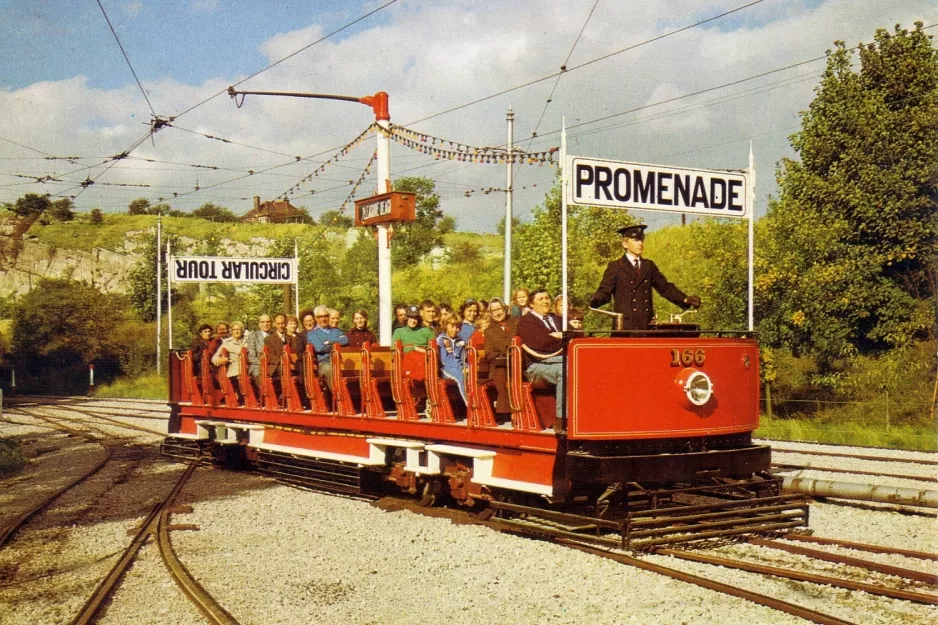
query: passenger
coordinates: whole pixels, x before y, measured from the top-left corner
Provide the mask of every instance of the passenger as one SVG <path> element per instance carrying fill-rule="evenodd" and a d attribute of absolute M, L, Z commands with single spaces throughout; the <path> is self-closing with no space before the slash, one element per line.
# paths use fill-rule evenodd
<path fill-rule="evenodd" d="M 263 351 L 264 344 L 265 340 L 271 329 L 271 317 L 267 314 L 261 314 L 258 318 L 258 329 L 250 334 L 247 340 L 248 353 L 249 373 L 258 389 L 260 388 L 260 355 Z"/>
<path fill-rule="evenodd" d="M 449 303 L 442 302 L 439 306 L 440 319 L 441 318 L 455 311 Z"/>
<path fill-rule="evenodd" d="M 521 316 L 527 313 L 530 309 L 529 304 L 530 294 L 528 290 L 524 288 L 520 288 L 515 291 L 510 310 L 510 316 L 516 319 L 520 319 Z"/>
<path fill-rule="evenodd" d="M 591 298 L 589 307 L 598 308 L 614 298 L 614 311 L 623 315 L 624 330 L 643 330 L 648 328 L 654 316 L 652 293 L 652 287 L 663 297 L 685 310 L 691 307 L 699 308 L 702 302 L 698 296 L 688 296 L 667 280 L 657 267 L 654 262 L 643 258 L 646 225 L 641 224 L 620 228 L 618 231 L 622 238 L 622 245 L 626 252 L 620 259 L 612 261 L 608 264 L 598 288 Z"/>
<path fill-rule="evenodd" d="M 466 340 L 460 336 L 462 321 L 459 315 L 452 313 L 442 319 L 443 332 L 436 339 L 436 343 L 439 353 L 441 373 L 447 379 L 453 380 L 457 385 L 463 401 L 468 405 L 466 394 L 465 381 L 466 353 Z"/>
<path fill-rule="evenodd" d="M 341 314 L 338 310 L 330 308 L 329 311 L 329 325 L 331 328 L 338 329 L 340 324 Z"/>
<path fill-rule="evenodd" d="M 431 329 L 435 336 L 438 331 L 439 325 L 435 318 L 437 311 L 436 306 L 432 300 L 426 299 L 420 305 L 419 311 L 422 326 Z"/>
<path fill-rule="evenodd" d="M 491 324 L 491 315 L 487 311 L 479 315 L 474 325 L 474 331 L 469 340 L 469 344 L 477 350 L 484 349 L 484 332 Z"/>
<path fill-rule="evenodd" d="M 209 358 L 213 354 L 210 350 L 212 335 L 212 327 L 208 324 L 203 324 L 199 326 L 197 335 L 194 337 L 190 347 L 192 354 L 192 365 L 194 374 L 196 378 L 201 378 L 202 371 L 201 362 L 203 353 L 208 354 Z"/>
<path fill-rule="evenodd" d="M 407 323 L 407 313 L 408 305 L 403 303 L 397 303 L 394 308 L 394 320 L 392 323 L 392 333 L 399 328 L 406 327 Z"/>
<path fill-rule="evenodd" d="M 564 313 L 564 297 L 562 294 L 556 296 L 553 301 L 553 313 L 562 318 Z"/>
<path fill-rule="evenodd" d="M 532 310 L 518 320 L 517 333 L 525 346 L 525 375 L 531 381 L 542 381 L 556 386 L 556 414 L 558 422 L 562 414 L 563 406 L 562 362 L 563 334 L 560 329 L 562 321 L 558 316 L 550 312 L 551 306 L 551 297 L 545 289 L 538 289 L 531 296 Z"/>
<path fill-rule="evenodd" d="M 226 336 L 212 358 L 212 363 L 217 367 L 227 364 L 227 376 L 238 398 L 239 404 L 243 398 L 237 379 L 241 370 L 241 358 L 242 348 L 246 346 L 247 342 L 244 337 L 244 325 L 239 321 L 235 321 L 230 324 L 230 336 Z M 224 355 L 222 350 L 227 350 L 227 356 Z"/>
<path fill-rule="evenodd" d="M 274 331 L 270 332 L 265 338 L 264 346 L 268 348 L 268 358 L 267 373 L 274 381 L 275 386 L 279 397 L 280 393 L 279 386 L 280 379 L 283 374 L 289 375 L 289 371 L 283 371 L 282 366 L 283 347 L 287 343 L 286 326 L 286 316 L 283 314 L 277 314 L 273 319 L 273 325 Z"/>
<path fill-rule="evenodd" d="M 479 314 L 478 303 L 473 299 L 467 299 L 460 308 L 459 314 L 462 319 L 460 327 L 459 336 L 465 341 L 469 341 L 475 331 L 475 322 Z"/>
<path fill-rule="evenodd" d="M 487 312 L 488 312 L 489 301 L 485 300 L 479 300 L 478 302 L 479 310 L 479 314 L 481 315 Z"/>
<path fill-rule="evenodd" d="M 404 354 L 416 350 L 420 352 L 425 352 L 428 344 L 435 337 L 432 329 L 420 324 L 422 310 L 416 306 L 410 306 L 407 311 L 407 325 L 403 328 L 396 329 L 392 336 L 392 343 L 396 343 L 399 339 L 402 342 Z"/>
<path fill-rule="evenodd" d="M 568 313 L 569 330 L 571 331 L 582 332 L 584 328 L 584 312 L 576 308 L 572 308 Z"/>
<path fill-rule="evenodd" d="M 302 328 L 298 328 L 297 331 L 302 343 L 302 348 L 300 352 L 300 361 L 303 361 L 303 355 L 307 341 L 308 332 L 314 328 L 316 324 L 314 315 L 312 309 L 302 309 L 298 317 L 302 324 Z"/>
<path fill-rule="evenodd" d="M 360 348 L 366 342 L 377 345 L 378 341 L 376 336 L 368 329 L 368 315 L 366 310 L 360 309 L 353 314 L 353 324 L 347 333 L 350 347 Z"/>
<path fill-rule="evenodd" d="M 492 321 L 491 325 L 484 331 L 484 342 L 485 358 L 489 363 L 489 377 L 494 383 L 496 394 L 495 412 L 497 417 L 501 416 L 503 420 L 511 414 L 511 408 L 507 388 L 507 352 L 511 339 L 516 334 L 517 319 L 508 316 L 508 307 L 498 298 L 493 298 L 489 304 L 489 311 Z"/>
<path fill-rule="evenodd" d="M 308 333 L 307 342 L 311 345 L 316 356 L 318 376 L 323 380 L 331 392 L 333 388 L 331 354 L 334 343 L 343 346 L 349 345 L 349 339 L 340 329 L 331 327 L 330 320 L 330 310 L 326 307 L 321 305 L 314 308 L 314 315 L 318 325 Z"/>
<path fill-rule="evenodd" d="M 228 336 L 229 328 L 227 322 L 220 322 L 216 325 L 215 336 L 210 342 L 209 347 L 209 353 L 214 354 L 223 341 Z"/>
<path fill-rule="evenodd" d="M 300 330 L 297 317 L 289 314 L 286 319 L 286 344 L 289 345 L 291 352 L 290 358 L 291 362 L 291 373 L 301 374 L 302 370 L 302 362 L 301 355 L 305 345 L 305 341 Z"/>

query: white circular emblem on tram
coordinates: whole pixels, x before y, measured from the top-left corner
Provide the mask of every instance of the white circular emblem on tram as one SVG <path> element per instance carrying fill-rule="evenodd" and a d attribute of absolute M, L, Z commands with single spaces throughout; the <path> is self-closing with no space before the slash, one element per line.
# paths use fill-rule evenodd
<path fill-rule="evenodd" d="M 696 406 L 703 406 L 711 399 L 713 392 L 713 385 L 709 377 L 703 371 L 693 371 L 688 377 L 683 387 L 683 389 L 689 401 Z"/>

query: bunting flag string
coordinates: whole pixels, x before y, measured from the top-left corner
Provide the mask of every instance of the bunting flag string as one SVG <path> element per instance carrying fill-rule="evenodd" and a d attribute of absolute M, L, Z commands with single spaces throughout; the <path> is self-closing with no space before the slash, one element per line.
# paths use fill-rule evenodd
<path fill-rule="evenodd" d="M 501 164 L 512 163 L 555 167 L 554 154 L 560 150 L 554 147 L 542 152 L 530 152 L 514 149 L 510 153 L 503 147 L 477 147 L 444 139 L 423 133 L 419 133 L 405 127 L 392 124 L 389 132 L 378 126 L 378 131 L 400 144 L 410 149 L 433 156 L 438 160 L 447 160 L 485 164 Z"/>
<path fill-rule="evenodd" d="M 288 200 L 288 196 L 293 194 L 300 189 L 303 184 L 309 182 L 314 178 L 318 178 L 320 174 L 329 166 L 337 162 L 365 140 L 375 129 L 380 127 L 374 122 L 358 136 L 340 149 L 340 150 L 305 177 L 278 196 L 284 200 Z M 309 193 L 314 194 L 315 190 Z"/>
<path fill-rule="evenodd" d="M 359 188 L 365 179 L 370 173 L 373 165 L 377 157 L 377 152 L 374 152 L 372 156 L 358 180 L 354 184 L 352 189 L 349 195 L 339 208 L 337 216 L 344 213 L 348 205 L 355 197 Z"/>

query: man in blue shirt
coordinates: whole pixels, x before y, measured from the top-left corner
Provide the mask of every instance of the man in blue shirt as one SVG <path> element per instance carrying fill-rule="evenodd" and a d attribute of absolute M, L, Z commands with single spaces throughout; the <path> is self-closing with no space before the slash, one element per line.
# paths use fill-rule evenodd
<path fill-rule="evenodd" d="M 333 388 L 331 354 L 334 343 L 345 347 L 349 342 L 348 337 L 339 329 L 330 326 L 330 313 L 328 307 L 320 305 L 313 310 L 317 325 L 307 333 L 307 344 L 312 345 L 316 357 L 318 376 L 323 379 L 331 392 Z"/>

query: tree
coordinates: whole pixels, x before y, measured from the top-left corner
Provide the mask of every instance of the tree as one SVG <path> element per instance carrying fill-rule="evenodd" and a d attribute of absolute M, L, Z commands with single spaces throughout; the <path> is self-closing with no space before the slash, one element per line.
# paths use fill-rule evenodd
<path fill-rule="evenodd" d="M 37 217 L 43 213 L 51 207 L 52 203 L 47 195 L 41 195 L 29 193 L 17 199 L 15 203 L 11 205 L 5 205 L 9 210 L 20 217 Z"/>
<path fill-rule="evenodd" d="M 435 183 L 430 179 L 419 177 L 407 177 L 396 180 L 394 184 L 395 191 L 416 193 L 415 221 L 405 225 L 395 232 L 392 248 L 392 260 L 395 266 L 403 267 L 415 264 L 434 248 L 443 245 L 443 235 L 437 227 L 444 214 L 440 206 L 440 199 L 435 190 Z"/>
<path fill-rule="evenodd" d="M 210 202 L 204 204 L 192 212 L 192 217 L 200 218 L 217 222 L 238 222 L 239 220 L 228 208 L 220 207 Z"/>
<path fill-rule="evenodd" d="M 103 214 L 100 208 L 93 208 L 90 214 L 90 222 L 93 224 L 99 224 L 103 223 Z"/>
<path fill-rule="evenodd" d="M 141 197 L 130 202 L 128 206 L 128 215 L 144 215 L 149 214 L 150 204 L 149 200 Z"/>
<path fill-rule="evenodd" d="M 861 47 L 859 69 L 853 69 L 853 53 L 840 41 L 828 55 L 827 68 L 809 109 L 802 114 L 802 129 L 791 138 L 801 160 L 784 159 L 779 172 L 780 199 L 770 206 L 762 266 L 757 284 L 763 316 L 759 326 L 770 343 L 817 355 L 823 368 L 838 357 L 864 351 L 885 349 L 934 332 L 935 277 L 938 273 L 938 135 L 934 130 L 938 119 L 938 53 L 918 22 L 914 31 L 877 29 L 873 43 Z"/>
<path fill-rule="evenodd" d="M 51 203 L 49 210 L 49 214 L 54 218 L 62 222 L 67 222 L 74 219 L 74 202 L 69 198 L 63 198 Z"/>
<path fill-rule="evenodd" d="M 503 216 L 499 221 L 497 225 L 497 234 L 504 236 L 506 232 L 505 226 L 506 220 Z M 513 216 L 512 221 L 512 232 L 516 231 L 522 222 L 519 218 Z"/>
<path fill-rule="evenodd" d="M 156 301 L 157 278 L 156 271 L 156 265 L 157 243 L 155 234 L 151 233 L 146 236 L 141 258 L 136 262 L 129 275 L 129 279 L 127 295 L 131 306 L 137 317 L 142 321 L 148 322 L 156 319 L 157 306 Z M 162 291 L 163 309 L 165 312 L 167 305 L 167 282 L 164 270 L 160 276 Z M 163 255 L 163 249 L 159 253 Z"/>

